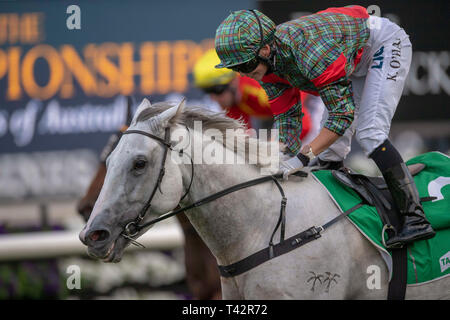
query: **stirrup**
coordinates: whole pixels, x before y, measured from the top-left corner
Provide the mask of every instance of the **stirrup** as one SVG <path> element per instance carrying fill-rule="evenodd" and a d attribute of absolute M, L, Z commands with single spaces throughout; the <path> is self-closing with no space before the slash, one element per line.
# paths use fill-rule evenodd
<path fill-rule="evenodd" d="M 394 236 L 397 235 L 397 230 L 391 225 L 389 225 L 385 224 L 381 232 L 381 237 L 383 245 L 388 249 L 401 249 L 404 245 L 404 243 L 400 242 L 399 242 L 389 245 L 386 244 L 385 237 L 384 235 L 387 230 L 391 230 L 394 232 Z"/>

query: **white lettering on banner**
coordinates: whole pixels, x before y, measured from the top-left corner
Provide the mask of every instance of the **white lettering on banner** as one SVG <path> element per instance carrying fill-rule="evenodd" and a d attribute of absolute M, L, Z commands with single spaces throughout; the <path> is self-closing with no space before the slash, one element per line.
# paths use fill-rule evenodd
<path fill-rule="evenodd" d="M 446 51 L 436 52 L 430 51 L 428 52 L 414 52 L 413 55 L 411 65 L 403 93 L 405 95 L 413 94 L 416 95 L 425 95 L 429 94 L 434 95 L 445 94 L 450 95 L 450 78 L 447 71 L 450 65 L 450 52 Z"/>
<path fill-rule="evenodd" d="M 444 186 L 449 185 L 450 185 L 450 177 L 439 177 L 429 182 L 428 187 L 428 193 L 430 197 L 435 197 L 437 198 L 431 201 L 433 202 L 445 199 L 444 198 L 444 197 L 441 190 Z"/>
<path fill-rule="evenodd" d="M 16 110 L 12 113 L 9 119 L 6 112 L 0 112 L 0 137 L 4 136 L 8 129 L 14 139 L 15 146 L 24 147 L 30 144 L 36 134 L 42 135 L 53 134 L 53 135 L 104 132 L 114 132 L 125 123 L 126 112 L 126 102 L 124 96 L 119 96 L 110 105 L 93 105 L 88 103 L 80 106 L 75 106 L 71 107 L 61 106 L 57 100 L 51 100 L 46 107 L 37 100 L 32 100 L 28 102 L 25 108 Z M 42 116 L 39 115 L 42 109 Z"/>
<path fill-rule="evenodd" d="M 22 147 L 28 145 L 31 141 L 34 135 L 36 121 L 38 113 L 41 108 L 41 103 L 36 100 L 31 100 L 24 109 L 18 110 L 12 113 L 10 120 L 10 131 L 14 138 L 14 141 L 17 146 Z"/>
<path fill-rule="evenodd" d="M 9 115 L 7 110 L 0 110 L 0 138 L 3 138 L 8 132 L 12 135 L 14 144 L 18 147 L 25 147 L 32 143 L 33 139 L 36 135 L 55 135 L 108 132 L 116 132 L 126 121 L 126 100 L 124 96 L 119 96 L 109 104 L 104 105 L 100 104 L 96 105 L 89 103 L 71 106 L 61 106 L 59 101 L 55 99 L 49 101 L 46 105 L 37 100 L 30 100 L 24 108 L 15 110 Z M 197 100 L 195 99 L 190 100 L 188 105 L 204 106 L 210 108 L 211 100 L 205 98 Z M 164 101 L 174 101 L 181 100 L 182 96 L 171 94 L 165 97 Z M 217 107 L 214 111 L 220 111 Z"/>
<path fill-rule="evenodd" d="M 70 134 L 96 132 L 108 132 L 118 130 L 125 121 L 126 114 L 125 109 L 126 104 L 123 97 L 118 97 L 111 105 L 96 105 L 86 104 L 81 106 L 71 107 L 64 107 L 60 106 L 58 101 L 54 100 L 49 102 L 39 123 L 39 134 Z"/>

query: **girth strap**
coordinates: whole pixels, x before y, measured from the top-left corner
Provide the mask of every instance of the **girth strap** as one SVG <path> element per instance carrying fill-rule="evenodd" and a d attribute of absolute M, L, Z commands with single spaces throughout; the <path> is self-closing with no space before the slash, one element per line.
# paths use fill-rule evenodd
<path fill-rule="evenodd" d="M 289 238 L 275 245 L 267 247 L 253 254 L 242 260 L 227 266 L 218 266 L 221 277 L 233 277 L 243 273 L 267 261 L 284 254 L 320 237 L 321 237 L 320 232 L 315 226 L 305 231 Z"/>
<path fill-rule="evenodd" d="M 404 300 L 406 291 L 407 283 L 407 246 L 403 246 L 402 248 L 398 249 L 390 250 L 392 254 L 393 272 L 392 278 L 389 284 L 388 289 L 388 293 L 387 300 Z"/>
<path fill-rule="evenodd" d="M 267 261 L 291 251 L 321 237 L 321 233 L 335 223 L 361 207 L 364 204 L 360 203 L 346 211 L 322 226 L 316 227 L 314 226 L 308 229 L 285 240 L 280 241 L 278 244 L 269 246 L 235 263 L 225 266 L 218 266 L 221 277 L 233 277 L 243 273 Z"/>

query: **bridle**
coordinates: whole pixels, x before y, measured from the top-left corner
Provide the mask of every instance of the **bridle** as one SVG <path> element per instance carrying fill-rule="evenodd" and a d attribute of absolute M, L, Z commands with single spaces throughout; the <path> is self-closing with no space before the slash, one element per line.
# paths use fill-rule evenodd
<path fill-rule="evenodd" d="M 164 151 L 160 169 L 156 183 L 145 205 L 137 216 L 135 220 L 128 222 L 120 235 L 131 241 L 132 244 L 143 247 L 144 246 L 133 239 L 141 230 L 184 211 L 200 206 L 215 200 L 233 192 L 252 186 L 268 181 L 274 181 L 278 188 L 282 197 L 281 203 L 280 216 L 272 235 L 271 240 L 271 244 L 277 230 L 281 225 L 281 230 L 280 239 L 284 239 L 285 227 L 285 211 L 287 199 L 281 186 L 277 179 L 282 178 L 282 174 L 265 176 L 241 183 L 208 196 L 189 205 L 162 215 L 148 222 L 141 224 L 145 217 L 151 206 L 151 202 L 160 186 L 165 173 L 165 164 L 167 156 L 169 150 L 175 151 L 170 141 L 170 127 L 166 127 L 165 132 L 164 139 L 142 130 L 127 130 L 122 134 L 140 134 L 148 137 L 160 143 L 164 147 Z M 191 163 L 191 179 L 188 187 L 184 195 L 180 198 L 180 202 L 186 197 L 189 192 L 193 182 L 194 176 L 194 166 L 192 158 L 189 156 Z M 307 174 L 302 171 L 297 174 Z M 183 150 L 179 150 L 180 154 L 183 154 Z M 188 127 L 185 128 L 190 132 Z"/>
<path fill-rule="evenodd" d="M 138 223 L 142 222 L 146 214 L 149 210 L 151 206 L 151 202 L 153 199 L 158 189 L 161 191 L 161 186 L 162 180 L 165 174 L 165 164 L 167 156 L 169 150 L 174 151 L 172 144 L 170 142 L 170 127 L 166 127 L 165 132 L 164 139 L 142 130 L 127 130 L 122 134 L 140 134 L 148 137 L 160 143 L 164 147 L 164 151 L 160 169 L 156 183 L 146 203 L 138 215 L 135 220 L 127 223 L 121 235 L 128 239 L 135 245 L 142 246 L 132 238 L 135 236 L 144 228 L 153 224 L 157 222 L 149 221 L 153 223 L 148 223 L 141 225 Z M 191 164 L 191 180 L 187 189 L 184 195 L 180 198 L 180 202 L 186 197 L 189 192 L 192 185 L 193 180 L 194 176 L 194 168 L 192 159 L 190 156 Z M 179 152 L 183 154 L 182 148 Z M 189 133 L 189 129 L 186 126 L 186 128 Z"/>

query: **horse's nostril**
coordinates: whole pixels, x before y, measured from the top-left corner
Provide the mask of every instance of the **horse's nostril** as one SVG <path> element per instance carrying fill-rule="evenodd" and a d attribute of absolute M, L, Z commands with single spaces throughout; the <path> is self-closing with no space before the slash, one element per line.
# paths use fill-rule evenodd
<path fill-rule="evenodd" d="M 102 241 L 108 239 L 109 237 L 109 232 L 105 230 L 97 230 L 90 233 L 89 237 L 90 239 L 91 240 L 95 242 L 98 241 Z"/>

